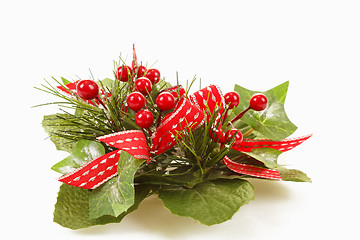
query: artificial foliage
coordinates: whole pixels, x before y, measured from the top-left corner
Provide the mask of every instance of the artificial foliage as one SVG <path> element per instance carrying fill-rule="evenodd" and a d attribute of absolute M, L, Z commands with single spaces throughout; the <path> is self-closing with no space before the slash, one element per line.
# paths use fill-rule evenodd
<path fill-rule="evenodd" d="M 284 106 L 289 81 L 264 92 L 252 91 L 235 84 L 233 92 L 223 94 L 218 86 L 211 85 L 197 90 L 193 85 L 196 77 L 182 86 L 178 79 L 176 84 L 171 84 L 161 77 L 160 70 L 141 65 L 133 48 L 133 59 L 130 66 L 121 58 L 114 62 L 114 76 L 100 80 L 90 79 L 71 81 L 64 78 L 60 80 L 53 78 L 53 83 L 47 82 L 38 89 L 58 97 L 58 101 L 40 105 L 55 104 L 60 106 L 60 113 L 44 116 L 42 125 L 57 149 L 69 152 L 69 156 L 54 165 L 51 169 L 59 173 L 60 188 L 55 206 L 54 221 L 62 226 L 72 229 L 84 228 L 96 225 L 119 222 L 128 214 L 137 209 L 140 203 L 149 196 L 156 195 L 172 213 L 181 216 L 191 217 L 203 224 L 210 225 L 221 223 L 230 219 L 244 205 L 254 199 L 254 189 L 250 182 L 252 177 L 272 181 L 312 182 L 301 170 L 290 169 L 278 164 L 277 160 L 280 154 L 293 148 L 306 140 L 311 136 L 288 138 L 297 128 L 287 117 Z"/>

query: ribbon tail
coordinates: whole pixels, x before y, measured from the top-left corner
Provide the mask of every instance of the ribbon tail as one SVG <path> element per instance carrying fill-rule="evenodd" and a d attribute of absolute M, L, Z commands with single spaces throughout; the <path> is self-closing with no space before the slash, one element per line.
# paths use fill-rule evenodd
<path fill-rule="evenodd" d="M 111 152 L 93 160 L 89 161 L 73 171 L 59 178 L 59 181 L 64 183 L 70 185 L 86 189 L 94 189 L 107 181 L 118 174 L 117 169 L 118 162 L 121 150 L 118 150 Z"/>
<path fill-rule="evenodd" d="M 199 109 L 186 98 L 184 97 L 179 100 L 179 101 L 174 111 L 166 115 L 160 125 L 152 135 L 152 143 L 151 150 L 156 154 L 160 154 L 168 150 L 173 147 L 176 143 L 176 138 L 180 139 L 183 133 L 187 131 L 187 132 L 192 131 L 199 126 L 203 124 L 204 119 L 204 115 L 203 111 Z"/>
<path fill-rule="evenodd" d="M 313 135 L 311 134 L 309 135 L 297 138 L 287 139 L 280 141 L 274 141 L 266 139 L 255 140 L 249 139 L 244 139 L 241 144 L 237 146 L 233 146 L 233 149 L 238 151 L 245 152 L 249 152 L 253 149 L 262 148 L 268 147 L 266 148 L 271 148 L 284 152 L 292 149 L 299 145 L 308 139 Z"/>
<path fill-rule="evenodd" d="M 223 163 L 231 170 L 237 173 L 251 176 L 256 177 L 269 179 L 278 180 L 282 180 L 281 176 L 279 171 L 272 169 L 268 169 L 254 166 L 245 164 L 238 163 L 233 161 L 229 158 L 226 155 L 223 159 Z"/>

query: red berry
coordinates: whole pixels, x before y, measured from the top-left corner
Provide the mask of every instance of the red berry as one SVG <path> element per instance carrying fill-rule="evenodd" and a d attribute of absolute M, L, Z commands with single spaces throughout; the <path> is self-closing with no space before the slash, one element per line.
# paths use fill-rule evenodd
<path fill-rule="evenodd" d="M 146 96 L 150 93 L 152 88 L 152 84 L 150 80 L 149 79 L 145 77 L 140 77 L 142 78 L 138 78 L 135 82 L 135 89 L 141 93 L 145 96 Z"/>
<path fill-rule="evenodd" d="M 97 97 L 98 96 L 99 88 L 97 84 L 97 83 L 92 80 L 81 80 L 77 83 L 76 87 L 76 91 L 79 96 L 85 100 L 91 100 Z"/>
<path fill-rule="evenodd" d="M 159 70 L 155 69 L 150 69 L 146 72 L 145 77 L 146 77 L 153 83 L 151 84 L 155 84 L 159 82 L 160 78 L 160 74 Z"/>
<path fill-rule="evenodd" d="M 241 132 L 237 129 L 233 128 L 233 129 L 228 130 L 225 135 L 226 135 L 227 142 L 231 138 L 236 134 L 235 138 L 235 142 L 234 145 L 240 145 L 243 140 L 243 136 Z"/>
<path fill-rule="evenodd" d="M 263 94 L 260 93 L 253 95 L 250 100 L 250 108 L 256 111 L 260 111 L 264 110 L 267 106 L 267 101 L 268 103 L 267 97 Z"/>
<path fill-rule="evenodd" d="M 158 107 L 161 111 L 166 111 L 172 109 L 175 105 L 175 98 L 171 93 L 167 92 L 163 92 L 159 94 L 156 99 L 156 103 Z"/>
<path fill-rule="evenodd" d="M 225 101 L 225 102 L 229 107 L 227 108 L 232 109 L 238 106 L 240 101 L 240 97 L 238 93 L 236 92 L 229 92 L 224 95 Z"/>
<path fill-rule="evenodd" d="M 222 130 L 221 128 L 217 129 L 216 128 L 215 132 L 214 141 L 221 142 L 219 143 L 224 143 L 226 140 L 226 135 Z M 211 134 L 214 134 L 212 131 L 214 130 L 211 130 Z"/>
<path fill-rule="evenodd" d="M 131 92 L 127 97 L 127 104 L 130 109 L 134 111 L 138 111 L 139 110 L 145 105 L 145 101 L 146 101 L 144 96 L 139 92 Z"/>
<path fill-rule="evenodd" d="M 143 109 L 139 111 L 138 111 L 135 116 L 135 121 L 138 126 L 142 128 L 148 128 L 152 125 L 154 121 L 154 117 L 152 113 L 148 110 L 147 109 Z"/>
<path fill-rule="evenodd" d="M 118 67 L 117 72 L 116 74 L 118 79 L 123 82 L 127 82 L 130 78 L 132 74 L 132 70 L 131 67 L 123 65 L 123 66 Z"/>
<path fill-rule="evenodd" d="M 138 66 L 136 70 L 134 68 L 135 74 L 136 72 L 136 77 L 137 77 L 139 78 L 144 76 L 146 72 L 147 69 L 143 66 Z"/>

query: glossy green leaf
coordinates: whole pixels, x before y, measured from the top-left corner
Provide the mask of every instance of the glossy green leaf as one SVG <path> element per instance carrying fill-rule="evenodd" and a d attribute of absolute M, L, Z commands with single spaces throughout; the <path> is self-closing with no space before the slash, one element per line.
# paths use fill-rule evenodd
<path fill-rule="evenodd" d="M 144 161 L 144 160 L 135 159 L 132 155 L 122 150 L 119 160 L 118 165 L 118 176 L 113 178 L 104 184 L 100 187 L 92 191 L 90 195 L 90 206 L 89 215 L 91 219 L 100 217 L 104 215 L 108 215 L 116 217 L 118 216 L 129 208 L 134 204 L 135 193 L 134 186 L 134 175 L 138 168 Z"/>
<path fill-rule="evenodd" d="M 145 185 L 141 185 L 135 186 L 135 200 L 133 205 L 125 212 L 124 212 L 117 217 L 109 216 L 104 216 L 94 219 L 89 219 L 89 199 L 91 191 L 68 185 L 62 184 L 60 188 L 55 206 L 54 217 L 53 221 L 64 227 L 72 229 L 86 228 L 95 225 L 103 225 L 109 223 L 117 223 L 121 221 L 126 215 L 137 209 L 142 200 L 144 200 L 148 195 L 150 191 L 149 187 Z"/>
<path fill-rule="evenodd" d="M 211 225 L 220 223 L 229 220 L 238 211 L 240 207 L 248 203 L 249 201 L 254 199 L 254 194 L 252 185 L 248 181 L 240 179 L 215 179 L 217 180 L 206 181 L 198 184 L 191 188 L 178 188 L 160 189 L 159 193 L 159 197 L 167 208 L 175 215 L 191 217 L 206 225 Z"/>
<path fill-rule="evenodd" d="M 76 145 L 71 155 L 66 158 L 53 166 L 52 168 L 53 170 L 63 174 L 66 174 L 74 170 L 79 167 L 83 164 L 89 161 L 97 158 L 105 154 L 105 150 L 102 144 L 97 142 L 86 140 L 79 140 Z"/>
<path fill-rule="evenodd" d="M 281 140 L 291 135 L 297 128 L 289 119 L 286 114 L 284 107 L 285 100 L 289 83 L 290 82 L 286 82 L 278 86 L 262 93 L 268 98 L 268 105 L 266 109 L 262 111 L 258 111 L 250 110 L 245 114 L 241 120 L 247 124 L 256 131 L 260 133 L 267 138 L 274 140 Z M 235 109 L 235 113 L 238 114 L 248 107 L 251 96 L 256 93 L 261 93 L 258 91 L 252 91 L 242 87 L 238 85 L 235 85 L 235 91 L 239 93 L 241 100 L 239 106 Z"/>

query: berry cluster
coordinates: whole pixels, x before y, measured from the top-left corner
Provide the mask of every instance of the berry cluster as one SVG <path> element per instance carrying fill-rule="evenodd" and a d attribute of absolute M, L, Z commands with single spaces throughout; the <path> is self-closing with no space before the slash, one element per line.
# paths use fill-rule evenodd
<path fill-rule="evenodd" d="M 143 66 L 136 67 L 133 74 L 131 67 L 127 66 L 120 66 L 117 70 L 117 78 L 123 82 L 127 82 L 131 79 L 134 73 L 134 79 L 136 79 L 134 83 L 134 91 L 129 94 L 126 99 L 127 106 L 132 110 L 136 112 L 135 118 L 135 122 L 139 127 L 148 129 L 152 125 L 154 121 L 154 117 L 151 111 L 147 109 L 146 102 L 147 104 L 146 98 L 150 93 L 154 85 L 160 81 L 160 74 L 159 70 L 155 69 L 147 69 Z M 156 99 L 156 105 L 160 111 L 166 111 L 172 109 L 175 105 L 175 99 L 173 95 L 168 92 L 161 92 Z"/>
<path fill-rule="evenodd" d="M 264 110 L 267 106 L 267 98 L 264 94 L 258 93 L 259 94 L 254 94 L 251 98 L 249 103 L 249 107 L 239 114 L 234 118 L 230 122 L 232 123 L 240 119 L 247 111 L 251 109 L 256 111 L 260 111 Z M 224 132 L 220 129 L 215 130 L 215 135 L 214 139 L 222 144 L 229 141 L 230 138 L 234 138 L 234 144 L 239 145 L 243 140 L 243 135 L 237 128 L 232 128 Z M 235 108 L 239 105 L 240 101 L 240 95 L 236 92 L 229 92 L 224 95 L 225 103 L 227 105 L 227 109 L 224 118 L 226 119 L 228 110 Z"/>
<path fill-rule="evenodd" d="M 147 109 L 147 98 L 151 92 L 154 85 L 160 81 L 160 72 L 156 69 L 147 69 L 143 66 L 138 66 L 133 69 L 129 66 L 122 65 L 118 67 L 115 75 L 118 80 L 122 82 L 129 82 L 130 90 L 131 91 L 126 98 L 127 107 L 135 112 L 135 122 L 139 127 L 148 129 L 154 123 L 154 117 L 152 112 Z M 99 92 L 99 86 L 94 80 L 82 80 L 77 82 L 76 89 L 77 94 L 84 100 L 96 100 L 106 108 L 106 107 L 98 96 Z M 162 91 L 156 98 L 156 105 L 159 111 L 168 111 L 175 107 L 176 102 L 174 96 L 170 93 L 166 91 Z"/>
<path fill-rule="evenodd" d="M 147 99 L 152 90 L 153 86 L 160 81 L 160 72 L 156 69 L 147 69 L 143 66 L 138 66 L 133 69 L 129 66 L 122 65 L 118 67 L 115 75 L 118 80 L 124 82 L 129 82 L 130 92 L 126 97 L 126 104 L 128 108 L 135 112 L 135 122 L 140 128 L 149 129 L 154 122 L 154 115 L 148 108 L 147 103 Z M 78 95 L 85 100 L 96 100 L 106 108 L 106 107 L 98 96 L 99 92 L 99 88 L 96 82 L 91 80 L 82 80 L 77 82 L 76 89 Z M 161 91 L 156 98 L 156 106 L 160 113 L 157 122 L 161 122 L 161 112 L 167 111 L 173 109 L 176 104 L 176 100 L 173 94 L 167 91 Z M 234 122 L 239 119 L 249 110 L 262 111 L 267 107 L 267 97 L 263 94 L 259 93 L 252 96 L 249 103 L 249 107 L 232 119 L 229 124 Z M 215 130 L 215 140 L 221 143 L 227 142 L 230 138 L 234 138 L 235 144 L 240 144 L 244 138 L 242 134 L 238 129 L 232 128 L 224 133 L 221 129 Z M 229 92 L 224 95 L 225 103 L 227 106 L 224 119 L 226 119 L 228 110 L 235 108 L 240 104 L 240 95 L 236 92 Z"/>

